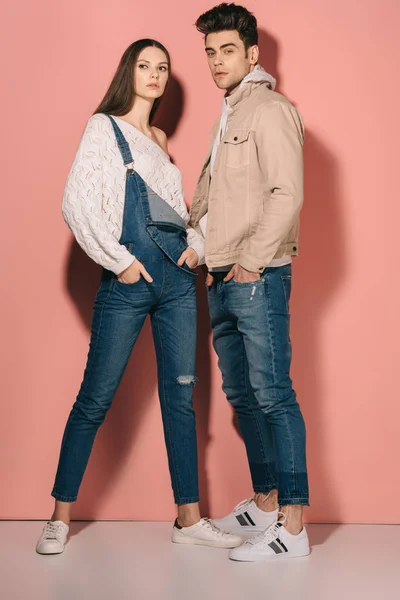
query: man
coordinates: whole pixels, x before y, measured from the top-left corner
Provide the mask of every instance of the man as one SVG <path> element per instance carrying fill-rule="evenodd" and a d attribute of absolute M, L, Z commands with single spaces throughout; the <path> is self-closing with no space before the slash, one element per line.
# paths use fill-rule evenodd
<path fill-rule="evenodd" d="M 255 493 L 254 498 L 241 502 L 229 515 L 215 523 L 226 531 L 254 531 L 261 532 L 230 552 L 230 559 L 252 561 L 301 556 L 309 553 L 308 537 L 303 525 L 303 506 L 309 503 L 305 445 L 305 425 L 290 378 L 291 346 L 289 331 L 289 306 L 292 256 L 298 253 L 299 214 L 303 200 L 303 176 L 302 147 L 304 135 L 302 116 L 283 96 L 274 92 L 275 80 L 258 65 L 259 52 L 256 18 L 245 8 L 232 4 L 220 4 L 199 17 L 195 27 L 205 35 L 206 53 L 211 74 L 218 88 L 225 90 L 222 114 L 212 130 L 210 148 L 197 185 L 191 209 L 191 225 L 205 235 L 208 295 L 214 347 L 218 355 L 225 393 L 236 412 L 245 444 Z"/>

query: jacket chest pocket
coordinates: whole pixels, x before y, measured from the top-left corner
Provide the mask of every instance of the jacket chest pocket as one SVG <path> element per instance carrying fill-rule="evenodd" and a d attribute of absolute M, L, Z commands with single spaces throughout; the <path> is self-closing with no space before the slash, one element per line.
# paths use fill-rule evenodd
<path fill-rule="evenodd" d="M 224 146 L 225 154 L 225 165 L 228 167 L 237 168 L 250 164 L 250 130 L 230 130 L 225 135 L 222 141 Z"/>

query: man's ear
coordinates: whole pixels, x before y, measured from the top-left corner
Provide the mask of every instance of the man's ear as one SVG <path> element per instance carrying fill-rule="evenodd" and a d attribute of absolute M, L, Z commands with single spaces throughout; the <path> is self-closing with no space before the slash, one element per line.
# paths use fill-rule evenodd
<path fill-rule="evenodd" d="M 258 63 L 259 57 L 259 47 L 256 45 L 249 47 L 248 54 L 249 60 L 251 65 L 254 66 Z"/>

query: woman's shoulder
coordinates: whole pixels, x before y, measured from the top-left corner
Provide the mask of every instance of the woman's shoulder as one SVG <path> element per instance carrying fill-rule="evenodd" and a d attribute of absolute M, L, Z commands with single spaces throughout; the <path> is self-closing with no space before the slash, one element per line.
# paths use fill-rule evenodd
<path fill-rule="evenodd" d="M 100 113 L 95 113 L 89 118 L 87 122 L 87 126 L 90 126 L 100 128 L 108 127 L 110 123 L 110 119 L 109 118 L 106 114 Z"/>
<path fill-rule="evenodd" d="M 151 128 L 154 135 L 157 140 L 158 143 L 165 152 L 167 155 L 168 153 L 168 141 L 166 133 L 158 127 L 152 126 Z"/>
<path fill-rule="evenodd" d="M 96 145 L 102 145 L 108 142 L 112 138 L 113 134 L 112 127 L 109 118 L 104 114 L 97 113 L 91 116 L 88 120 L 85 127 L 83 135 L 83 139 L 88 143 L 92 143 Z"/>

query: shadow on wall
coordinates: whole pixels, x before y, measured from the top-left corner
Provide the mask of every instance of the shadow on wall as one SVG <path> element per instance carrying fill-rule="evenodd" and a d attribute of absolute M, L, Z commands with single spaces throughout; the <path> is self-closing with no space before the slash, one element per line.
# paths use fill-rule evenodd
<path fill-rule="evenodd" d="M 340 209 L 340 192 L 338 167 L 335 158 L 316 135 L 308 129 L 306 124 L 306 138 L 304 148 L 305 188 L 305 201 L 301 216 L 300 257 L 294 260 L 293 273 L 293 293 L 291 305 L 294 360 L 292 372 L 294 383 L 307 425 L 307 450 L 310 487 L 310 498 L 311 508 L 306 516 L 310 515 L 312 521 L 340 521 L 340 507 L 329 476 L 329 462 L 324 441 L 323 418 L 324 410 L 323 377 L 321 327 L 324 316 L 346 276 L 346 261 L 345 236 Z M 264 30 L 259 30 L 260 64 L 277 79 L 277 92 L 285 94 L 282 88 L 282 80 L 279 70 L 279 48 L 277 40 Z"/>
<path fill-rule="evenodd" d="M 185 103 L 185 93 L 182 85 L 178 79 L 174 76 L 171 76 L 158 110 L 154 119 L 154 125 L 164 130 L 168 138 L 171 138 L 176 133 L 183 111 Z"/>
<path fill-rule="evenodd" d="M 119 478 L 122 467 L 134 448 L 135 438 L 149 405 L 149 400 L 157 391 L 157 376 L 155 355 L 149 319 L 147 319 L 137 342 L 114 400 L 105 422 L 99 431 L 73 514 L 74 519 L 97 519 L 104 503 L 114 484 Z M 199 455 L 199 477 L 202 515 L 209 515 L 209 501 L 207 477 L 205 470 L 208 429 L 210 393 L 210 362 L 208 338 L 209 334 L 207 303 L 202 275 L 200 275 L 198 285 L 199 326 L 198 333 L 198 376 L 200 380 L 195 389 L 195 407 L 196 411 Z M 70 250 L 66 275 L 66 287 L 86 328 L 90 332 L 94 298 L 99 285 L 101 270 L 80 248 L 74 239 Z M 156 116 L 155 123 L 165 131 L 170 138 L 175 132 L 184 109 L 184 91 L 177 78 L 172 78 L 168 87 L 167 94 Z M 142 484 L 154 488 L 158 483 L 150 479 Z M 83 528 L 81 526 L 74 529 L 74 534 Z M 81 383 L 77 381 L 77 391 Z M 82 364 L 82 377 L 85 364 Z M 140 368 L 138 362 L 140 356 Z"/>

